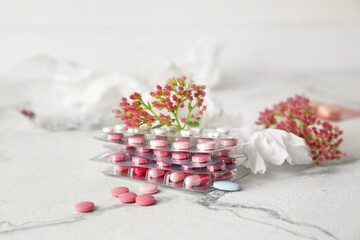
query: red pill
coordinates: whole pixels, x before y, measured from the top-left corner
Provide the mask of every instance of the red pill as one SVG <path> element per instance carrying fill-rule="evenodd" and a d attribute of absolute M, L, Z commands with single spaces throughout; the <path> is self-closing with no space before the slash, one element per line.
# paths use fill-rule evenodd
<path fill-rule="evenodd" d="M 139 167 L 135 167 L 133 170 L 133 173 L 136 175 L 141 176 L 145 175 L 148 169 L 148 168 Z"/>

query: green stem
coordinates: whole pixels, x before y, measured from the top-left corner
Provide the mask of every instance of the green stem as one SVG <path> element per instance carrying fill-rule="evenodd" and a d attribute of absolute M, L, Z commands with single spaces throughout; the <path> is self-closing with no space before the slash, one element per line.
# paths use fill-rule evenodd
<path fill-rule="evenodd" d="M 159 120 L 159 118 L 157 114 L 152 110 L 150 103 L 147 105 L 146 105 L 142 99 L 141 97 L 140 100 L 143 106 L 154 114 L 153 117 L 158 120 Z"/>

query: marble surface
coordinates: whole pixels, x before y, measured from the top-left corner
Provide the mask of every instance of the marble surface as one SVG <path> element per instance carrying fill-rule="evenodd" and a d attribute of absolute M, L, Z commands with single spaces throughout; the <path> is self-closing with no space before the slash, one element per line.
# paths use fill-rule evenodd
<path fill-rule="evenodd" d="M 49 132 L 35 127 L 12 108 L 0 109 L 0 239 L 258 239 L 360 239 L 360 164 L 358 150 L 360 137 L 360 118 L 338 123 L 345 131 L 344 149 L 348 152 L 348 157 L 339 164 L 320 166 L 292 166 L 270 167 L 264 175 L 250 175 L 238 181 L 241 186 L 241 191 L 233 192 L 214 191 L 207 194 L 194 193 L 161 187 L 154 206 L 142 207 L 135 204 L 122 204 L 110 195 L 110 190 L 115 187 L 126 186 L 137 193 L 141 182 L 105 176 L 100 173 L 103 165 L 88 160 L 103 151 L 102 144 L 92 138 L 93 134 L 85 131 Z M 285 76 L 242 76 L 242 80 L 223 81 L 222 88 L 212 91 L 223 105 L 226 116 L 237 126 L 254 121 L 259 110 L 295 93 L 304 93 L 317 100 L 333 101 L 360 108 L 358 75 L 348 79 L 326 76 L 302 76 L 291 80 Z M 86 214 L 75 213 L 74 204 L 85 199 L 96 203 L 96 211 Z"/>

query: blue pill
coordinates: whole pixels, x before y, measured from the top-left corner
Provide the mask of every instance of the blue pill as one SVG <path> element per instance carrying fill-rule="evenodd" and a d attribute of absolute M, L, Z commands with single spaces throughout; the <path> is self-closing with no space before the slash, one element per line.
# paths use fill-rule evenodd
<path fill-rule="evenodd" d="M 229 191 L 236 191 L 240 189 L 240 187 L 237 183 L 228 181 L 217 181 L 213 183 L 213 187 L 220 190 Z"/>

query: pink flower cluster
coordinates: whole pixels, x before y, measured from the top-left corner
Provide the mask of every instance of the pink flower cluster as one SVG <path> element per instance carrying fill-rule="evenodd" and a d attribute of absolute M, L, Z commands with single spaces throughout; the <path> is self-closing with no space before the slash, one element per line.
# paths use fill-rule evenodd
<path fill-rule="evenodd" d="M 139 93 L 135 93 L 130 96 L 132 103 L 129 103 L 128 98 L 123 98 L 120 104 L 120 109 L 114 110 L 115 116 L 125 122 L 127 126 L 137 128 L 145 124 L 151 127 L 156 121 L 159 124 L 153 127 L 160 127 L 164 125 L 170 126 L 173 125 L 182 130 L 186 125 L 193 126 L 198 126 L 202 115 L 206 108 L 204 104 L 205 91 L 205 86 L 201 85 L 197 85 L 191 80 L 187 81 L 187 77 L 183 76 L 181 77 L 169 79 L 166 85 L 164 86 L 157 85 L 155 91 L 150 92 L 150 96 L 154 99 L 150 102 L 145 103 Z M 187 108 L 187 116 L 180 118 L 178 110 Z"/>
<path fill-rule="evenodd" d="M 273 109 L 265 109 L 265 111 L 260 113 L 260 115 L 257 124 L 265 125 L 266 128 L 273 127 L 294 133 L 296 135 L 305 139 L 306 143 L 309 145 L 313 159 L 318 166 L 323 160 L 339 159 L 346 154 L 339 151 L 339 146 L 343 140 L 340 136 L 344 133 L 336 126 L 332 126 L 329 122 L 318 120 L 314 115 L 314 110 L 310 105 L 310 100 L 306 97 L 298 95 L 292 98 L 288 98 L 285 102 L 281 102 L 273 106 Z"/>

